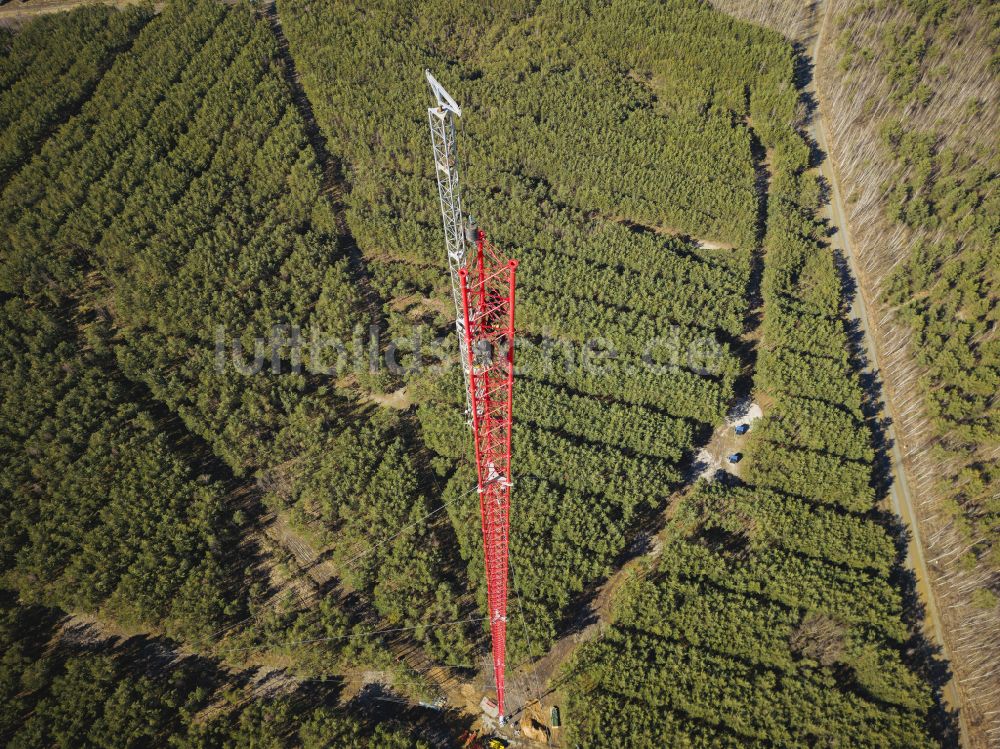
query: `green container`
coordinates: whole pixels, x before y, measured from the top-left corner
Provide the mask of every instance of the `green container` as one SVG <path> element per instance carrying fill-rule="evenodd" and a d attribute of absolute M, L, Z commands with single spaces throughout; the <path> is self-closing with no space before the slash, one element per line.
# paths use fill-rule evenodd
<path fill-rule="evenodd" d="M 560 712 L 558 706 L 552 706 L 550 713 L 550 723 L 552 727 L 558 727 L 561 725 L 560 718 Z"/>

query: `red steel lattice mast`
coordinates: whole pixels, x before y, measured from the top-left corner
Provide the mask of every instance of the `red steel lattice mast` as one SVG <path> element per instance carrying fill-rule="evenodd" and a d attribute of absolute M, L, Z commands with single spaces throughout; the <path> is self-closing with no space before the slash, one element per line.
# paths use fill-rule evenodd
<path fill-rule="evenodd" d="M 508 556 L 512 403 L 514 371 L 514 296 L 516 261 L 502 256 L 462 212 L 455 117 L 461 117 L 461 108 L 431 73 L 424 72 L 435 98 L 435 105 L 427 109 L 453 298 L 456 308 L 456 329 L 474 437 L 487 581 L 488 604 L 497 692 L 497 706 L 502 723 L 505 712 L 505 652 L 508 579 Z M 469 264 L 466 251 L 475 245 L 475 258 Z"/>
<path fill-rule="evenodd" d="M 511 485 L 511 438 L 514 368 L 514 318 L 516 261 L 502 256 L 486 239 L 482 231 L 474 230 L 476 252 L 474 262 L 459 271 L 469 376 L 469 395 L 474 437 L 485 559 L 489 618 L 491 630 L 498 710 L 502 720 L 505 713 L 505 653 L 508 583 L 509 506 Z"/>

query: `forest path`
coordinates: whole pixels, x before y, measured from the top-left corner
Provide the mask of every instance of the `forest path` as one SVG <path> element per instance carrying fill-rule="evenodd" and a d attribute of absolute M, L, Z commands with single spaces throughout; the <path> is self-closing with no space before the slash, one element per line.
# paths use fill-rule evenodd
<path fill-rule="evenodd" d="M 946 660 L 952 661 L 939 611 L 931 584 L 918 522 L 899 444 L 893 422 L 900 418 L 893 407 L 891 395 L 880 385 L 878 348 L 870 322 L 868 285 L 858 262 L 845 209 L 834 156 L 830 149 L 823 102 L 818 94 L 814 74 L 804 90 L 815 98 L 816 109 L 807 129 L 825 156 L 818 169 L 830 186 L 829 202 L 823 208 L 822 214 L 837 231 L 830 240 L 832 247 L 844 257 L 850 278 L 857 291 L 851 295 L 849 319 L 861 334 L 862 381 L 870 380 L 870 387 L 885 396 L 886 407 L 892 417 L 884 428 L 884 437 L 891 469 L 890 500 L 894 513 L 902 519 L 908 531 L 905 566 L 914 573 L 916 592 L 924 609 L 923 630 L 928 640 L 937 646 Z M 961 746 L 970 746 L 968 726 L 962 707 L 962 699 L 953 677 L 942 688 L 946 708 L 958 711 Z M 833 6 L 830 0 L 826 0 L 818 14 L 819 26 L 807 53 L 814 71 Z"/>
<path fill-rule="evenodd" d="M 683 485 L 669 496 L 661 513 L 640 528 L 613 572 L 597 586 L 587 605 L 580 607 L 566 631 L 540 659 L 508 668 L 508 684 L 515 720 L 538 699 L 543 716 L 547 716 L 550 708 L 562 702 L 565 695 L 560 694 L 561 681 L 559 671 L 580 645 L 596 638 L 613 622 L 612 606 L 617 591 L 633 577 L 646 575 L 656 564 L 668 535 L 672 516 L 682 498 L 693 489 L 699 478 L 713 479 L 715 470 L 706 471 L 699 460 L 701 454 L 715 445 L 715 452 L 726 455 L 732 445 L 742 445 L 743 438 L 733 436 L 734 426 L 739 423 L 751 423 L 761 416 L 761 407 L 747 398 L 738 400 L 701 450 L 694 456 Z M 523 631 L 518 622 L 519 610 L 515 602 L 508 607 L 513 612 L 512 623 L 508 625 L 508 639 L 517 639 Z M 723 473 L 736 473 L 732 466 L 721 466 L 717 469 Z M 487 657 L 483 672 L 491 675 L 492 666 Z M 482 679 L 484 689 L 492 685 L 488 678 Z"/>
<path fill-rule="evenodd" d="M 580 646 L 600 635 L 613 621 L 612 605 L 618 590 L 634 576 L 647 574 L 655 566 L 664 546 L 673 514 L 682 498 L 692 490 L 700 478 L 718 478 L 717 473 L 739 475 L 740 465 L 730 465 L 723 459 L 743 445 L 743 438 L 734 436 L 733 430 L 737 423 L 753 423 L 770 403 L 752 401 L 752 376 L 760 334 L 762 303 L 760 292 L 763 254 L 760 245 L 766 226 L 767 202 L 773 177 L 771 166 L 772 153 L 761 146 L 750 123 L 746 122 L 754 141 L 753 158 L 761 204 L 758 244 L 754 252 L 754 270 L 747 289 L 749 301 L 744 330 L 736 347 L 745 368 L 729 411 L 704 444 L 694 446 L 691 459 L 685 468 L 683 483 L 667 498 L 664 508 L 638 528 L 629 546 L 615 563 L 612 573 L 598 585 L 564 628 L 565 632 L 541 658 L 508 668 L 508 698 L 515 720 L 540 709 L 543 718 L 547 718 L 551 707 L 565 701 L 561 688 L 560 669 Z M 679 239 L 709 250 L 733 250 L 735 245 L 688 234 L 672 227 L 644 224 L 622 215 L 601 215 L 604 220 Z M 492 690 L 492 664 L 487 657 L 477 679 L 481 690 Z M 513 602 L 509 608 L 513 615 L 508 630 L 508 639 L 516 639 L 524 630 L 517 624 L 518 610 Z M 557 732 L 552 738 L 551 746 L 559 746 Z"/>
<path fill-rule="evenodd" d="M 365 259 L 352 234 L 346 218 L 346 205 L 344 201 L 344 176 L 340 160 L 328 149 L 326 139 L 319 126 L 311 103 L 302 85 L 282 25 L 275 0 L 266 0 L 259 7 L 260 12 L 270 25 L 278 48 L 285 80 L 292 94 L 293 101 L 304 122 L 306 134 L 323 174 L 323 187 L 332 205 L 337 227 L 339 251 L 348 258 L 350 272 L 362 300 L 364 310 L 372 322 L 378 324 L 382 318 L 383 303 L 371 282 Z"/>
<path fill-rule="evenodd" d="M 732 250 L 738 246 L 728 242 L 694 236 L 687 232 L 675 227 L 656 224 L 644 223 L 633 218 L 618 214 L 603 214 L 595 211 L 590 214 L 594 216 L 599 216 L 604 220 L 620 224 L 628 228 L 639 229 L 651 232 L 657 235 L 664 236 L 696 244 L 700 249 L 721 250 Z"/>
<path fill-rule="evenodd" d="M 0 26 L 15 26 L 34 17 L 51 13 L 71 10 L 77 6 L 94 4 L 94 0 L 7 0 L 0 8 Z M 112 5 L 119 8 L 140 3 L 144 0 L 102 0 L 103 4 Z M 158 13 L 163 7 L 165 2 L 154 2 L 154 8 Z"/>
<path fill-rule="evenodd" d="M 686 485 L 669 497 L 665 509 L 657 518 L 664 526 L 658 530 L 651 523 L 641 528 L 611 574 L 594 589 L 587 602 L 576 609 L 572 620 L 565 625 L 564 632 L 541 657 L 534 659 L 527 658 L 515 665 L 508 662 L 506 677 L 507 711 L 510 719 L 504 728 L 483 719 L 478 706 L 478 698 L 495 690 L 492 659 L 489 653 L 484 654 L 479 672 L 461 691 L 475 694 L 475 699 L 467 698 L 464 703 L 452 701 L 452 692 L 448 693 L 449 703 L 477 715 L 479 719 L 474 727 L 504 737 L 512 747 L 533 746 L 563 747 L 561 729 L 548 726 L 550 711 L 555 705 L 564 709 L 566 695 L 562 690 L 561 668 L 583 644 L 598 637 L 612 621 L 612 605 L 616 592 L 636 575 L 644 575 L 657 559 L 663 547 L 662 535 L 674 507 L 691 485 Z M 525 633 L 516 597 L 509 604 L 508 642 L 522 639 Z M 551 736 L 547 743 L 529 740 L 523 732 L 522 722 L 538 721 L 548 727 Z M 512 589 L 516 594 L 517 569 L 512 569 L 513 584 Z"/>
<path fill-rule="evenodd" d="M 297 110 L 304 120 L 306 133 L 323 175 L 323 187 L 334 209 L 340 249 L 349 259 L 350 272 L 361 295 L 364 309 L 373 325 L 382 322 L 383 301 L 372 286 L 366 260 L 356 242 L 346 219 L 345 182 L 340 160 L 328 149 L 326 138 L 319 126 L 310 100 L 303 87 L 283 29 L 275 0 L 266 0 L 259 7 L 262 15 L 270 24 L 281 58 L 284 76 Z M 311 590 L 310 597 L 344 591 L 336 567 L 329 557 L 327 548 L 318 549 L 302 528 L 295 528 L 284 514 L 278 514 L 268 529 L 268 535 L 294 557 Z M 462 683 L 451 668 L 435 663 L 407 636 L 401 635 L 386 644 L 398 661 L 422 677 L 430 689 L 448 697 L 453 704 L 458 704 Z M 354 378 L 346 378 L 340 385 L 358 388 L 362 401 L 378 403 L 381 407 L 402 410 L 408 409 L 411 403 L 405 387 L 393 393 L 364 392 Z"/>

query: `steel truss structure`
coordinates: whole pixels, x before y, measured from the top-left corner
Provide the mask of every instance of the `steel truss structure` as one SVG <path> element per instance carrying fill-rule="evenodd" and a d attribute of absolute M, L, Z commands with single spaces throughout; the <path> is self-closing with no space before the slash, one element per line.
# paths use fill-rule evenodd
<path fill-rule="evenodd" d="M 466 388 L 467 409 L 473 432 L 485 559 L 488 606 L 498 710 L 502 721 L 505 715 L 505 665 L 511 477 L 511 438 L 514 372 L 514 322 L 516 261 L 506 257 L 488 242 L 484 234 L 462 215 L 458 158 L 454 118 L 462 116 L 460 106 L 427 70 L 426 75 L 437 104 L 428 109 L 431 136 L 453 298 L 456 308 L 456 327 Z M 473 245 L 476 251 L 471 267 L 467 260 L 467 249 Z"/>
<path fill-rule="evenodd" d="M 516 261 L 503 257 L 486 239 L 481 230 L 476 235 L 476 259 L 471 269 L 459 270 L 470 382 L 470 397 L 484 549 L 489 619 L 492 639 L 499 715 L 504 717 L 505 656 L 508 586 L 509 516 L 511 482 L 511 439 L 514 369 L 514 314 Z"/>
<path fill-rule="evenodd" d="M 428 114 L 435 168 L 444 233 L 447 259 L 451 278 L 452 295 L 456 313 L 456 332 L 461 350 L 460 355 L 467 391 L 469 386 L 469 373 L 466 363 L 466 338 L 462 313 L 459 273 L 466 265 L 466 228 L 462 212 L 456 132 L 454 117 L 461 117 L 461 108 L 427 69 L 425 74 L 436 100 L 436 106 L 428 108 Z"/>

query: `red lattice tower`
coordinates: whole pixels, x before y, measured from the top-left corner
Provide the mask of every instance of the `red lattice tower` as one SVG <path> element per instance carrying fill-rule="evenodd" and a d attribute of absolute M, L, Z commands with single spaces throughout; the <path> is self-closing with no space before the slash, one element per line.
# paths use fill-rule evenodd
<path fill-rule="evenodd" d="M 498 710 L 501 718 L 505 715 L 505 653 L 508 583 L 509 510 L 511 484 L 511 439 L 514 368 L 514 317 L 516 260 L 504 257 L 486 239 L 483 231 L 475 230 L 476 255 L 473 262 L 459 271 L 465 338 L 465 353 L 468 358 L 470 408 L 473 428 L 484 547 L 489 617 L 492 639 Z"/>

